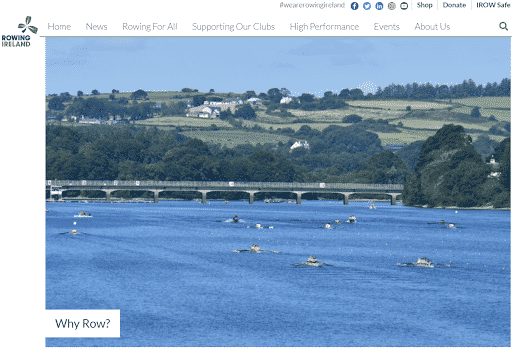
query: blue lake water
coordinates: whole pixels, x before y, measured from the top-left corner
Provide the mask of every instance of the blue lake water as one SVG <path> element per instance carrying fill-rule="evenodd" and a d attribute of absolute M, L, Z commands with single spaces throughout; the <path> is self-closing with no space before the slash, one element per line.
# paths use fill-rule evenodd
<path fill-rule="evenodd" d="M 57 203 L 47 204 L 46 223 L 46 309 L 119 309 L 121 314 L 121 338 L 46 338 L 46 346 L 384 346 L 510 346 L 510 273 L 510 211 L 446 210 L 428 210 L 377 203 L 377 210 L 371 210 L 363 202 L 352 202 L 347 206 L 333 201 L 307 201 L 300 205 L 283 203 L 210 202 L 206 204 L 189 201 L 162 201 L 157 204 Z M 396 264 L 415 262 L 419 257 L 427 257 L 436 264 L 433 268 L 417 267 L 401 267 Z M 306 261 L 310 255 L 332 266 L 314 267 L 295 267 L 291 265 Z M 281 253 L 233 253 L 234 249 L 249 249 L 252 244 Z M 352 213 L 357 217 L 357 224 L 334 224 L 335 219 L 346 221 Z M 73 218 L 81 209 L 92 214 L 93 218 Z M 455 223 L 456 229 L 433 223 L 442 220 Z M 71 230 L 75 221 L 79 235 L 60 234 Z M 237 224 L 228 222 L 235 214 L 245 221 Z M 275 228 L 254 228 L 257 223 Z M 333 229 L 321 228 L 331 222 Z"/>

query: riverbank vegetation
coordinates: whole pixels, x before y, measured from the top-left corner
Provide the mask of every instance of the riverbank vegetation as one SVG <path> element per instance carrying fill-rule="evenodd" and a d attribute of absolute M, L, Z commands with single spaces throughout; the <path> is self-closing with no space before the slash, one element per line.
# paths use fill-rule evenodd
<path fill-rule="evenodd" d="M 390 183 L 404 182 L 408 170 L 399 157 L 388 151 L 384 151 L 376 134 L 358 128 L 331 126 L 321 132 L 302 127 L 301 131 L 311 139 L 309 149 L 302 146 L 290 151 L 290 145 L 280 142 L 276 144 L 241 144 L 231 148 L 214 144 L 208 144 L 199 139 L 185 137 L 181 132 L 139 128 L 130 126 L 120 127 L 103 126 L 70 128 L 57 125 L 48 125 L 46 132 L 46 175 L 48 179 L 129 180 L 213 180 L 230 181 L 329 182 Z M 352 178 L 353 171 L 361 171 L 361 175 Z"/>
<path fill-rule="evenodd" d="M 408 176 L 404 189 L 404 204 L 416 206 L 439 207 L 448 206 L 471 207 L 492 206 L 496 208 L 510 207 L 510 138 L 503 140 L 496 148 L 491 156 L 497 164 L 486 163 L 473 147 L 471 137 L 465 134 L 463 127 L 450 124 L 444 126 L 433 136 L 428 138 L 422 145 L 412 174 Z"/>

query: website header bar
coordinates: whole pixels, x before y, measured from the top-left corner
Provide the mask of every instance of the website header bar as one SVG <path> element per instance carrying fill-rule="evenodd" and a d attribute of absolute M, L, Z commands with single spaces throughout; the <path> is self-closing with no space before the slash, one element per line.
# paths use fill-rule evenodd
<path fill-rule="evenodd" d="M 176 18 L 126 19 L 121 21 L 109 20 L 103 21 L 59 20 L 48 22 L 41 28 L 39 34 L 46 37 L 85 36 L 151 36 L 155 37 L 210 36 L 369 36 L 512 36 L 509 30 L 512 20 L 508 21 L 504 18 L 482 18 L 475 22 L 458 20 L 450 16 L 437 16 L 433 18 L 389 18 L 385 17 L 360 19 L 356 18 L 342 19 L 302 18 L 290 21 L 263 20 L 258 18 L 243 20 L 201 19 L 196 17 L 194 21 L 176 20 Z"/>

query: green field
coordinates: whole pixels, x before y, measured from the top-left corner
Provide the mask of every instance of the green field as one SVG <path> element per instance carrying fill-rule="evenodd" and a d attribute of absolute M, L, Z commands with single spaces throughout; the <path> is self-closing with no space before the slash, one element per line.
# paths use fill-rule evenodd
<path fill-rule="evenodd" d="M 507 97 L 477 97 L 479 98 L 474 98 L 456 99 L 452 100 L 452 102 L 474 107 L 474 106 L 478 106 L 482 108 L 507 108 L 510 112 L 511 102 L 511 98 Z"/>
<path fill-rule="evenodd" d="M 379 136 L 382 145 L 395 144 L 409 144 L 413 142 L 421 140 L 425 140 L 429 137 L 435 134 L 435 131 L 415 130 L 402 130 L 402 133 L 386 133 L 374 132 Z M 466 131 L 466 134 L 470 135 L 474 142 L 480 135 L 481 137 L 482 133 L 474 133 L 470 131 Z M 500 142 L 506 138 L 502 136 L 488 135 L 490 139 L 495 141 Z"/>
<path fill-rule="evenodd" d="M 257 110 L 256 113 L 256 118 L 257 122 L 272 124 L 278 125 L 279 124 L 287 123 L 291 122 L 296 119 L 293 117 L 282 117 L 275 115 L 268 115 L 262 110 Z"/>
<path fill-rule="evenodd" d="M 419 101 L 397 100 L 387 100 L 365 101 L 361 101 L 349 101 L 348 104 L 352 106 L 367 107 L 384 109 L 399 110 L 405 110 L 407 106 L 411 106 L 412 109 L 435 109 L 446 108 L 450 106 L 450 104 L 438 102 Z"/>
<path fill-rule="evenodd" d="M 348 108 L 329 110 L 314 111 L 292 110 L 290 112 L 300 119 L 307 119 L 316 122 L 335 122 L 337 123 L 342 121 L 343 117 L 350 115 L 355 114 L 363 118 L 382 119 L 386 120 L 400 117 L 406 114 L 405 110 L 391 110 L 374 108 L 376 109 L 366 109 L 354 107 L 346 107 Z"/>
<path fill-rule="evenodd" d="M 156 117 L 141 121 L 137 121 L 136 124 L 151 126 L 161 126 L 188 127 L 205 128 L 214 125 L 220 128 L 232 128 L 232 125 L 225 121 L 218 119 L 206 119 L 202 118 L 182 117 L 170 117 Z"/>
<path fill-rule="evenodd" d="M 496 123 L 494 122 L 489 122 L 476 124 L 460 122 L 450 122 L 434 120 L 412 119 L 406 119 L 402 120 L 394 120 L 389 123 L 393 124 L 397 124 L 402 121 L 403 126 L 408 128 L 423 129 L 440 129 L 443 125 L 451 123 L 462 126 L 466 129 L 474 129 L 486 131 Z"/>
<path fill-rule="evenodd" d="M 303 125 L 306 125 L 313 129 L 321 131 L 331 125 L 343 126 L 344 127 L 349 126 L 352 124 L 344 123 L 323 123 L 319 122 L 311 123 L 281 123 L 277 124 L 273 123 L 267 123 L 252 121 L 248 121 L 244 120 L 242 123 L 244 127 L 251 128 L 257 125 L 268 130 L 268 129 L 272 128 L 274 130 L 281 128 L 290 128 L 296 131 L 300 129 Z"/>
<path fill-rule="evenodd" d="M 382 145 L 395 144 L 409 144 L 416 141 L 421 140 L 425 140 L 429 137 L 435 134 L 435 131 L 413 130 L 402 130 L 402 133 L 385 133 L 375 132 L 381 140 Z"/>
<path fill-rule="evenodd" d="M 482 117 L 484 117 L 488 118 L 492 115 L 499 121 L 505 121 L 510 122 L 511 117 L 511 113 L 510 110 L 494 109 L 486 108 L 482 108 L 479 110 Z M 473 108 L 473 106 L 463 106 L 455 109 L 453 110 L 455 111 L 465 113 L 469 115 L 471 112 Z"/>

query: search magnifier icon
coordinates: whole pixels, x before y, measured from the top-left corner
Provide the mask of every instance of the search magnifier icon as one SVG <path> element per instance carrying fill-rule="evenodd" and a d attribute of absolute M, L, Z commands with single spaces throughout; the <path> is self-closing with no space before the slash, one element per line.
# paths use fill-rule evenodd
<path fill-rule="evenodd" d="M 509 31 L 508 30 L 506 22 L 502 22 L 499 24 L 499 28 L 502 29 Z"/>

